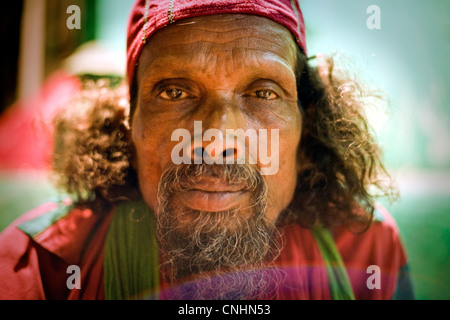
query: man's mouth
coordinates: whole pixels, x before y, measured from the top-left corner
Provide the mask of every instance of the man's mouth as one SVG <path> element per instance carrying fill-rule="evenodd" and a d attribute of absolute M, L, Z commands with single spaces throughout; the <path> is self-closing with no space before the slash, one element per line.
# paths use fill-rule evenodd
<path fill-rule="evenodd" d="M 181 191 L 177 191 L 174 196 L 185 206 L 195 210 L 211 212 L 216 212 L 223 211 L 249 205 L 250 194 L 243 186 L 233 185 L 228 185 L 219 179 L 207 178 L 194 182 L 188 189 Z"/>

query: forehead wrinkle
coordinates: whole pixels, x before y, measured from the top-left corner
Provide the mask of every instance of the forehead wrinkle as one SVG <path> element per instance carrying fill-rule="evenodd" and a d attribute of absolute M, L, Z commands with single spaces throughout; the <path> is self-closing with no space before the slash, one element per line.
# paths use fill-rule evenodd
<path fill-rule="evenodd" d="M 158 77 L 165 78 L 169 77 L 178 78 L 189 78 L 199 74 L 205 74 L 210 77 L 217 79 L 221 75 L 227 78 L 237 74 L 242 75 L 241 70 L 246 69 L 246 74 L 262 74 L 268 67 L 267 76 L 273 75 L 275 77 L 278 75 L 269 73 L 274 70 L 282 71 L 278 73 L 289 73 L 295 78 L 294 65 L 289 63 L 286 59 L 282 59 L 275 53 L 267 50 L 259 49 L 236 48 L 220 52 L 220 55 L 212 52 L 187 56 L 179 52 L 178 54 L 160 56 L 156 58 L 143 70 L 144 78 L 151 77 Z"/>
<path fill-rule="evenodd" d="M 182 47 L 174 45 L 172 50 L 166 47 L 165 54 L 158 55 L 152 59 L 150 63 L 143 69 L 144 74 L 148 74 L 148 71 L 162 69 L 166 74 L 170 67 L 181 63 L 185 70 L 191 68 L 202 72 L 219 71 L 215 68 L 227 65 L 231 68 L 231 73 L 244 66 L 251 66 L 264 64 L 264 62 L 278 62 L 294 72 L 295 57 L 294 50 L 288 54 L 282 56 L 279 51 L 267 49 L 267 47 L 263 49 L 254 47 L 242 46 L 233 42 L 234 45 L 220 44 L 202 41 L 187 44 Z M 195 51 L 198 54 L 190 54 Z M 178 71 L 179 66 L 175 66 Z"/>
<path fill-rule="evenodd" d="M 181 29 L 176 27 L 168 28 L 161 33 L 157 33 L 154 37 L 155 40 L 162 40 L 163 47 L 161 50 L 165 55 L 172 46 L 187 45 L 198 43 L 210 44 L 212 46 L 228 46 L 235 47 L 240 46 L 252 48 L 256 48 L 263 47 L 267 50 L 276 52 L 278 50 L 282 51 L 288 46 L 291 52 L 296 52 L 297 45 L 291 33 L 283 27 L 271 28 L 258 27 L 250 24 L 248 27 L 235 28 L 224 30 L 213 28 L 214 24 L 202 25 L 195 27 L 189 25 Z M 182 31 L 186 36 L 182 39 L 170 35 L 177 34 Z"/>
<path fill-rule="evenodd" d="M 173 66 L 179 69 L 179 61 L 187 72 L 187 66 L 205 72 L 212 71 L 219 72 L 216 68 L 227 65 L 229 70 L 223 70 L 228 74 L 232 74 L 236 68 L 240 67 L 249 62 L 254 63 L 253 59 L 258 60 L 271 54 L 275 59 L 294 70 L 296 58 L 296 44 L 290 32 L 282 26 L 274 28 L 255 25 L 244 19 L 240 19 L 242 27 L 236 27 L 236 24 L 215 19 L 216 23 L 205 24 L 204 20 L 182 26 L 172 25 L 156 33 L 145 48 L 147 60 L 139 69 L 141 75 L 148 76 L 152 69 L 159 69 L 165 73 Z M 231 25 L 231 29 L 222 30 L 220 25 Z M 269 20 L 263 20 L 271 24 L 279 25 Z M 230 59 L 231 63 L 225 63 L 225 59 Z M 180 38 L 180 31 L 185 36 Z"/>
<path fill-rule="evenodd" d="M 269 41 L 272 39 L 280 39 L 284 38 L 287 40 L 293 37 L 288 31 L 281 29 L 256 28 L 255 26 L 236 28 L 224 30 L 219 30 L 207 28 L 207 27 L 200 26 L 197 28 L 184 28 L 182 31 L 187 33 L 185 44 L 201 38 L 205 42 L 211 42 L 217 44 L 224 44 L 245 38 L 252 39 L 257 39 Z M 165 43 L 170 43 L 172 33 L 177 33 L 182 30 L 174 28 L 169 30 L 166 34 L 161 36 L 165 38 Z M 273 41 L 274 45 L 278 42 Z M 183 42 L 176 42 L 179 43 L 184 44 Z M 230 38 L 232 40 L 226 40 Z"/>
<path fill-rule="evenodd" d="M 160 51 L 161 55 L 168 55 L 172 51 L 179 55 L 180 53 L 187 54 L 191 54 L 192 52 L 201 53 L 204 49 L 206 52 L 210 51 L 217 50 L 217 53 L 226 52 L 231 52 L 234 50 L 250 50 L 270 52 L 279 56 L 284 57 L 281 53 L 286 46 L 286 43 L 279 43 L 266 38 L 261 38 L 254 36 L 250 37 L 246 36 L 247 37 L 241 37 L 228 41 L 218 42 L 203 40 L 199 40 L 191 42 L 181 42 L 171 45 L 165 45 Z M 293 58 L 295 57 L 296 47 L 294 46 L 290 46 L 289 55 Z"/>

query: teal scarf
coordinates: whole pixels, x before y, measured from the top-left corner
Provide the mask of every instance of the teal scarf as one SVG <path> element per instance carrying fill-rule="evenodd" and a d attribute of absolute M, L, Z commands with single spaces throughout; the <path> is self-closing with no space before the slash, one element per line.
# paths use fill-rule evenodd
<path fill-rule="evenodd" d="M 104 264 L 105 280 L 105 299 L 110 300 L 133 299 L 157 299 L 157 291 L 159 284 L 159 265 L 158 250 L 156 240 L 155 218 L 153 213 L 143 201 L 126 203 L 119 205 L 115 210 L 107 236 L 106 240 Z"/>
<path fill-rule="evenodd" d="M 330 230 L 323 228 L 320 224 L 313 228 L 312 231 L 321 253 L 324 260 L 327 272 L 331 296 L 333 300 L 353 300 L 355 299 L 349 278 L 344 264 L 337 248 L 335 244 Z"/>
<path fill-rule="evenodd" d="M 158 299 L 159 277 L 159 258 L 156 240 L 155 219 L 154 214 L 143 201 L 120 204 L 115 210 L 106 240 L 104 267 L 105 275 L 105 299 L 110 300 L 133 299 Z M 346 269 L 333 240 L 331 232 L 319 225 L 312 230 L 326 266 L 332 300 L 353 300 L 354 296 Z"/>

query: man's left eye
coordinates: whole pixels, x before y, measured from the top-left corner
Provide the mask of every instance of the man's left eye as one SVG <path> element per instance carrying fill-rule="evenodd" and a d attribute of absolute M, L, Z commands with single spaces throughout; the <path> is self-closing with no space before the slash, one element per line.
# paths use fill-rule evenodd
<path fill-rule="evenodd" d="M 258 90 L 254 92 L 257 98 L 268 100 L 273 100 L 277 98 L 278 96 L 277 94 L 270 90 Z"/>
<path fill-rule="evenodd" d="M 160 97 L 164 99 L 171 100 L 179 100 L 187 97 L 188 96 L 186 92 L 180 89 L 176 88 L 170 88 L 172 89 L 165 90 L 160 93 Z"/>

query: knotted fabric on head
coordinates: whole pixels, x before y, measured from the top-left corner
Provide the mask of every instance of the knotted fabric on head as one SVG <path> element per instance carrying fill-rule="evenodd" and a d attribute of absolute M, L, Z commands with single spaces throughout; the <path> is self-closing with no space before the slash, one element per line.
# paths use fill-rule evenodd
<path fill-rule="evenodd" d="M 128 24 L 127 39 L 127 70 L 128 82 L 132 82 L 139 57 L 146 42 L 156 31 L 163 28 L 169 24 L 174 23 L 183 19 L 207 15 L 236 13 L 239 14 L 251 14 L 269 18 L 289 29 L 293 35 L 298 45 L 306 56 L 305 24 L 298 0 L 137 0 L 134 4 Z"/>

